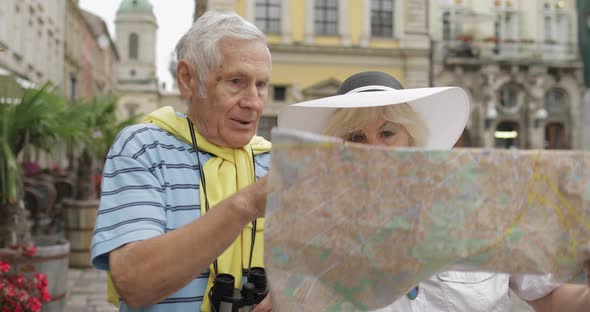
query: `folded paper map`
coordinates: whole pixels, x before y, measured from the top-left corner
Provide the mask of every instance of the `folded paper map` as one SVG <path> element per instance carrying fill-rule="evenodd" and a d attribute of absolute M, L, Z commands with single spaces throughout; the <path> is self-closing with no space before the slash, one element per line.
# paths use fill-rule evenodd
<path fill-rule="evenodd" d="M 590 259 L 590 157 L 581 151 L 550 151 L 462 149 L 447 151 L 428 151 L 417 149 L 392 149 L 353 144 L 343 144 L 339 140 L 280 129 L 273 131 L 272 164 L 269 183 L 274 191 L 269 196 L 266 213 L 265 258 L 275 311 L 331 311 L 376 309 L 391 304 L 421 281 L 436 273 L 450 268 L 477 271 L 542 274 L 553 273 L 557 281 L 572 281 L 582 273 L 584 260 Z"/>

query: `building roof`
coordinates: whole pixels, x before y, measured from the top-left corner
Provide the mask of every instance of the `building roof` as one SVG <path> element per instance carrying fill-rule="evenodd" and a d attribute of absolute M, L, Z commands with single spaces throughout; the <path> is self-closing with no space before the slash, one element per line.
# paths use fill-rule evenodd
<path fill-rule="evenodd" d="M 108 30 L 108 28 L 104 20 L 100 17 L 88 11 L 80 9 L 81 12 L 91 32 L 94 36 L 99 44 L 101 44 L 98 40 L 105 40 L 105 43 L 109 45 L 115 55 L 115 56 L 118 61 L 119 57 L 118 51 Z"/>
<path fill-rule="evenodd" d="M 123 0 L 120 5 L 118 10 L 117 13 L 153 13 L 153 7 L 151 3 L 147 0 Z"/>

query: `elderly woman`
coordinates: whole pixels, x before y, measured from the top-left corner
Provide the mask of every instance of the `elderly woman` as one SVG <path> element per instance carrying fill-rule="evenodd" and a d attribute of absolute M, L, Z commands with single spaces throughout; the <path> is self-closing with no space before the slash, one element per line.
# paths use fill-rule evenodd
<path fill-rule="evenodd" d="M 395 147 L 422 147 L 432 149 L 450 149 L 455 143 L 465 127 L 469 111 L 468 99 L 464 91 L 459 88 L 436 88 L 404 89 L 396 79 L 387 74 L 379 72 L 363 72 L 349 77 L 338 90 L 338 95 L 347 94 L 336 101 L 313 101 L 292 105 L 279 113 L 279 127 L 301 130 L 339 137 L 348 142 Z M 449 271 L 439 273 L 422 282 L 397 301 L 380 311 L 511 311 L 509 293 L 510 288 L 537 311 L 590 311 L 590 288 L 586 285 L 560 285 L 551 282 L 550 276 L 512 275 L 501 273 Z M 381 91 L 390 91 L 386 95 Z"/>

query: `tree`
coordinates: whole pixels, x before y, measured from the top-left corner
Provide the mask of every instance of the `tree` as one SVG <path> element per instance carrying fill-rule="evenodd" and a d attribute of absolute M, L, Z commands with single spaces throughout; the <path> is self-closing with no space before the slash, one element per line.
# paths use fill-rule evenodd
<path fill-rule="evenodd" d="M 74 105 L 66 114 L 68 119 L 76 119 L 81 121 L 83 125 L 81 129 L 84 135 L 78 138 L 74 137 L 68 138 L 72 145 L 76 146 L 79 153 L 77 167 L 75 175 L 76 179 L 76 191 L 74 197 L 77 200 L 92 200 L 96 199 L 93 177 L 97 170 L 97 161 L 104 161 L 108 151 L 115 139 L 117 134 L 125 127 L 137 122 L 139 115 L 132 116 L 124 120 L 118 121 L 116 115 L 118 98 L 111 96 L 97 96 L 85 103 Z"/>
<path fill-rule="evenodd" d="M 63 120 L 63 113 L 66 107 L 66 100 L 54 93 L 50 85 L 46 84 L 40 89 L 27 90 L 23 96 L 19 104 L 0 104 L 0 238 L 0 247 L 10 244 L 16 244 L 30 241 L 30 225 L 28 221 L 28 214 L 23 203 L 23 174 L 18 159 L 22 152 L 24 159 L 28 159 L 32 147 L 38 148 L 50 152 L 57 146 L 63 137 L 76 137 L 80 135 L 76 120 Z"/>

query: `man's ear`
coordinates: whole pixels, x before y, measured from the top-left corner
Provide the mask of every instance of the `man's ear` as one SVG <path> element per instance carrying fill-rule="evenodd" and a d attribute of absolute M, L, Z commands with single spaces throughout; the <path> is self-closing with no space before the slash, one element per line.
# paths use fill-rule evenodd
<path fill-rule="evenodd" d="M 190 102 L 194 92 L 196 92 L 196 88 L 199 84 L 197 75 L 194 66 L 185 60 L 180 60 L 177 65 L 177 80 L 178 88 L 181 94 L 186 100 Z"/>

